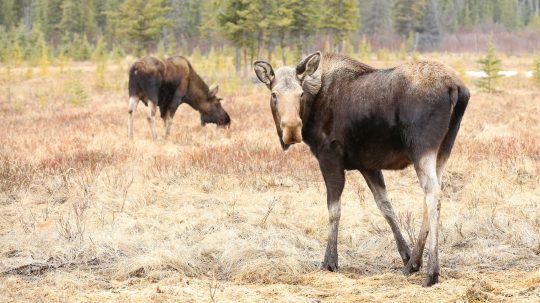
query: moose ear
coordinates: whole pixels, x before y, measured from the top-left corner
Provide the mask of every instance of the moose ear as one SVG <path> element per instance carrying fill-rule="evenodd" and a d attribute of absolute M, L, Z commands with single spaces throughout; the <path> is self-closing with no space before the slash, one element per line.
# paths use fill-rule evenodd
<path fill-rule="evenodd" d="M 296 73 L 299 80 L 302 81 L 306 76 L 310 76 L 314 74 L 317 70 L 319 67 L 320 62 L 321 58 L 321 52 L 316 52 L 308 56 L 297 65 L 296 69 Z"/>
<path fill-rule="evenodd" d="M 264 61 L 255 61 L 254 64 L 254 70 L 258 78 L 262 83 L 266 84 L 269 89 L 271 89 L 271 85 L 275 77 L 275 75 L 272 67 L 268 62 Z"/>
<path fill-rule="evenodd" d="M 219 85 L 218 84 L 214 84 L 210 87 L 209 92 L 210 97 L 213 97 L 217 95 L 219 89 Z"/>

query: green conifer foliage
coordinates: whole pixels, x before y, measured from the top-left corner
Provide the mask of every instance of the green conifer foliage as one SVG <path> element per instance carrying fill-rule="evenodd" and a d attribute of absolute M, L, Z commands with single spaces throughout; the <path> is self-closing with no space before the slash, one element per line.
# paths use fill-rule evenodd
<path fill-rule="evenodd" d="M 477 62 L 481 65 L 481 70 L 485 72 L 486 76 L 477 81 L 477 86 L 482 89 L 490 93 L 495 91 L 497 83 L 501 76 L 498 74 L 501 70 L 501 60 L 497 57 L 495 45 L 492 41 L 489 41 L 487 45 L 486 53 L 484 57 Z"/>

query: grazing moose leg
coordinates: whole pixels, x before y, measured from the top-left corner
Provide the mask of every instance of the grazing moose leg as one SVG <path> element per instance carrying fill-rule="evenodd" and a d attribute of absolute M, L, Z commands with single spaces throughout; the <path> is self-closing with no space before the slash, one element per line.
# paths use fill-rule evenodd
<path fill-rule="evenodd" d="M 374 171 L 361 171 L 373 195 L 377 205 L 387 221 L 391 228 L 401 257 L 405 265 L 406 265 L 410 258 L 411 254 L 410 249 L 404 239 L 397 223 L 396 216 L 387 195 L 383 176 L 380 170 Z"/>
<path fill-rule="evenodd" d="M 133 113 L 136 109 L 139 101 L 138 97 L 135 97 L 133 96 L 129 98 L 128 113 L 128 135 L 129 139 L 133 139 Z"/>
<path fill-rule="evenodd" d="M 155 121 L 155 117 L 157 109 L 156 105 L 152 100 L 148 103 L 149 109 L 148 107 L 147 119 L 150 126 L 152 137 L 153 140 L 155 141 L 157 138 L 156 125 Z"/>
<path fill-rule="evenodd" d="M 168 110 L 165 116 L 165 127 L 166 129 L 165 138 L 167 138 L 169 137 L 172 123 L 172 116 L 170 112 Z"/>
<path fill-rule="evenodd" d="M 415 161 L 415 168 L 421 185 L 425 194 L 425 206 L 427 210 L 428 239 L 429 255 L 427 271 L 427 276 L 422 286 L 430 286 L 438 282 L 439 272 L 438 241 L 438 228 L 440 212 L 440 200 L 439 202 L 440 187 L 436 169 L 437 163 L 437 153 L 428 153 L 419 158 L 419 161 Z M 422 229 L 425 229 L 425 220 L 425 215 Z M 423 237 L 422 233 L 419 237 Z M 422 244 L 421 242 L 416 245 Z"/>
<path fill-rule="evenodd" d="M 339 154 L 333 154 L 321 155 L 319 158 L 319 164 L 325 183 L 327 191 L 327 203 L 329 214 L 329 221 L 327 246 L 323 263 L 321 265 L 321 269 L 329 270 L 334 272 L 338 270 L 338 255 L 337 248 L 338 230 L 341 210 L 340 199 L 345 183 L 345 176 L 341 158 Z"/>

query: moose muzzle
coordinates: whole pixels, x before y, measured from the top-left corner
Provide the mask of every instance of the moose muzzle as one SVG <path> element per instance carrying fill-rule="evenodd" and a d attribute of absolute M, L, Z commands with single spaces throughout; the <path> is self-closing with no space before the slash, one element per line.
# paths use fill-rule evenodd
<path fill-rule="evenodd" d="M 285 144 L 289 144 L 300 143 L 302 142 L 302 123 L 301 119 L 298 118 L 282 121 L 281 120 L 280 126 L 282 130 L 282 139 Z"/>

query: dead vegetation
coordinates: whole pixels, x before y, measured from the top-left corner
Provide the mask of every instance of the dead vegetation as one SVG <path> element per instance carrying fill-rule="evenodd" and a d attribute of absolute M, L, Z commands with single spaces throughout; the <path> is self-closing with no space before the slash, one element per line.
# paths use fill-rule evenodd
<path fill-rule="evenodd" d="M 324 186 L 316 163 L 305 146 L 297 145 L 286 153 L 281 152 L 264 90 L 246 83 L 240 92 L 226 91 L 224 104 L 234 121 L 228 130 L 200 126 L 197 113 L 183 106 L 175 118 L 171 139 L 163 140 L 163 126 L 158 129 L 160 140 L 152 143 L 142 108 L 138 109 L 133 142 L 126 139 L 126 91 L 116 89 L 94 89 L 92 83 L 80 82 L 88 100 L 69 103 L 61 83 L 69 83 L 69 75 L 52 71 L 49 77 L 28 79 L 12 70 L 12 79 L 1 78 L 0 93 L 10 88 L 10 99 L 0 99 L 4 130 L 0 135 L 0 301 L 35 301 L 37 295 L 45 301 L 125 301 L 246 302 L 333 302 L 382 301 L 405 302 L 447 301 L 451 302 L 540 301 L 540 123 L 540 90 L 509 82 L 503 93 L 490 95 L 474 91 L 446 173 L 443 191 L 440 248 L 442 282 L 429 290 L 419 287 L 423 273 L 407 277 L 401 274 L 401 263 L 391 234 L 358 172 L 348 172 L 344 195 L 339 240 L 341 270 L 338 274 L 317 271 L 325 245 L 327 216 Z M 421 221 L 421 212 L 404 212 L 410 203 L 420 206 L 422 196 L 412 169 L 385 174 L 389 193 L 409 242 L 413 242 Z M 122 68 L 112 70 L 110 76 L 118 81 L 126 76 Z M 90 77 L 92 71 L 83 65 L 80 79 Z"/>

